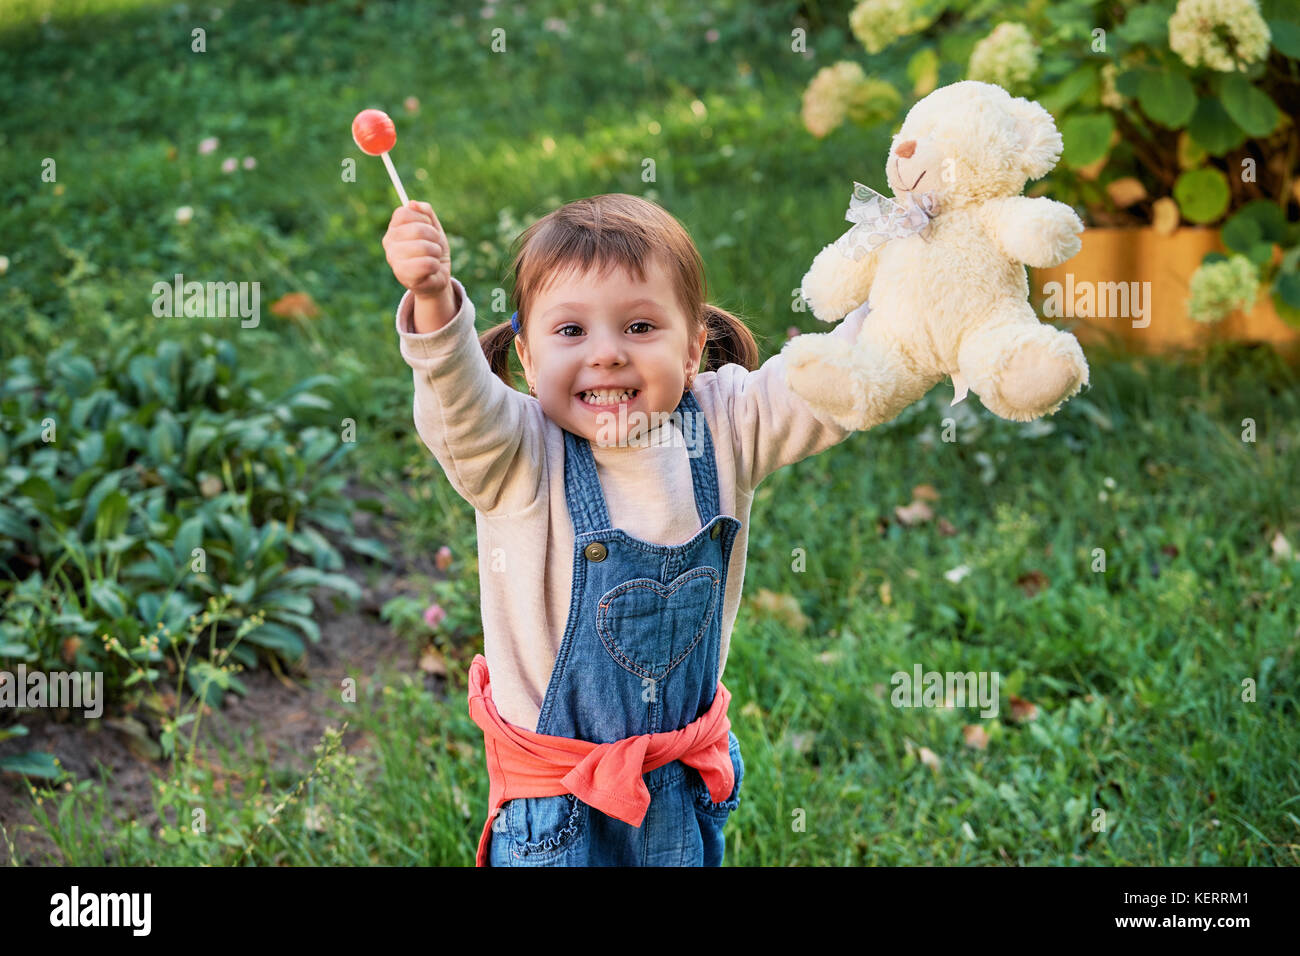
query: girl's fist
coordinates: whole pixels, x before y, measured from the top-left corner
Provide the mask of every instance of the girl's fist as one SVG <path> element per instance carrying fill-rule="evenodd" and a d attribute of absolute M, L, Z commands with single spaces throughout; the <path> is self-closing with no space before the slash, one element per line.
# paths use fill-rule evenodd
<path fill-rule="evenodd" d="M 424 202 L 412 201 L 407 205 L 397 207 L 394 211 L 387 231 L 382 241 L 387 260 L 397 280 L 418 299 L 451 303 L 452 295 L 449 247 L 446 236 L 431 206 Z"/>

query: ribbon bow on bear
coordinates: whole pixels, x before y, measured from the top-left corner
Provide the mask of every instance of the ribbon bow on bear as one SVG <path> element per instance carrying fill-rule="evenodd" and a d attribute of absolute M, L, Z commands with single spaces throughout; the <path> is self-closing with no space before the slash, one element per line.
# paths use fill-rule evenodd
<path fill-rule="evenodd" d="M 855 223 L 853 227 L 834 243 L 843 255 L 857 261 L 892 240 L 916 234 L 927 240 L 933 218 L 937 215 L 937 195 L 933 192 L 917 194 L 907 192 L 905 203 L 887 197 L 856 181 L 845 220 Z M 954 398 L 950 404 L 955 405 L 963 400 L 969 392 L 968 384 L 959 372 L 952 372 Z M 851 319 L 870 307 L 865 303 L 849 315 Z"/>
<path fill-rule="evenodd" d="M 865 185 L 855 181 L 849 207 L 845 219 L 855 224 L 850 230 L 836 241 L 836 245 L 845 256 L 857 261 L 891 240 L 916 234 L 925 239 L 929 232 L 931 221 L 937 213 L 937 196 L 932 191 L 920 194 L 907 193 L 907 202 L 900 202 L 885 196 Z"/>

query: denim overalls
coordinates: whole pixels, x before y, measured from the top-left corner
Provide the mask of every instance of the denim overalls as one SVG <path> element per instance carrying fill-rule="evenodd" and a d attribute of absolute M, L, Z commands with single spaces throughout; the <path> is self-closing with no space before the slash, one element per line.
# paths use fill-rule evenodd
<path fill-rule="evenodd" d="M 572 593 L 568 619 L 535 732 L 605 743 L 636 735 L 680 729 L 704 714 L 713 702 L 718 682 L 722 609 L 733 541 L 742 524 L 737 518 L 720 514 L 716 465 L 709 428 L 693 394 L 688 389 L 676 409 L 690 458 L 695 503 L 703 527 L 683 545 L 655 545 L 611 527 L 589 442 L 565 430 L 565 495 L 575 534 Z M 652 801 L 639 829 L 602 813 L 570 794 L 512 799 L 504 803 L 493 823 L 489 859 L 490 866 L 720 866 L 724 852 L 723 825 L 738 803 L 744 766 L 736 736 L 729 732 L 729 748 L 736 786 L 727 801 L 714 803 L 698 771 L 677 759 L 642 775 Z"/>

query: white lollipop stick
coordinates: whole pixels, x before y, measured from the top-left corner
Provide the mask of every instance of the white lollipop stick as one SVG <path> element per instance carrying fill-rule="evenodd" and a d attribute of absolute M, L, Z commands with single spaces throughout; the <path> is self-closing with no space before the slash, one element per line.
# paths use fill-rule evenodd
<path fill-rule="evenodd" d="M 409 205 L 409 200 L 398 175 L 392 162 L 388 151 L 384 151 L 381 155 L 391 180 L 395 188 L 403 206 Z"/>

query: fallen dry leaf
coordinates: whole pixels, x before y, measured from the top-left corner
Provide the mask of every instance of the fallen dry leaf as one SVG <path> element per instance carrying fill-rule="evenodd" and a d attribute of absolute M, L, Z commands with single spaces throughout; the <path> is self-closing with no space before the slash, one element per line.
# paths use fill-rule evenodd
<path fill-rule="evenodd" d="M 1016 583 L 1028 597 L 1032 597 L 1047 588 L 1049 582 L 1045 574 L 1035 569 L 1018 576 Z"/>
<path fill-rule="evenodd" d="M 913 492 L 913 500 L 936 501 L 940 499 L 940 495 L 932 485 L 926 484 L 921 484 L 914 487 Z"/>
<path fill-rule="evenodd" d="M 1114 203 L 1121 208 L 1126 208 L 1146 199 L 1148 194 L 1142 182 L 1135 177 L 1123 177 L 1112 181 L 1106 187 L 1106 191 Z"/>
<path fill-rule="evenodd" d="M 941 516 L 937 522 L 937 529 L 941 535 L 950 537 L 958 534 L 957 530 L 946 518 Z"/>
<path fill-rule="evenodd" d="M 1020 723 L 1032 721 L 1038 719 L 1038 710 L 1035 704 L 1011 693 L 1009 697 L 1010 707 L 1010 718 L 1013 722 Z"/>
<path fill-rule="evenodd" d="M 1109 152 L 1107 154 L 1094 162 L 1085 166 L 1079 167 L 1075 170 L 1081 178 L 1090 181 L 1095 181 L 1099 176 L 1109 159 Z"/>
<path fill-rule="evenodd" d="M 1164 197 L 1154 202 L 1152 208 L 1152 225 L 1157 234 L 1164 236 L 1172 235 L 1180 225 L 1181 215 L 1176 201 L 1170 197 Z"/>
<path fill-rule="evenodd" d="M 919 747 L 918 755 L 920 762 L 935 772 L 939 771 L 941 767 L 941 761 L 935 753 L 927 747 Z"/>
<path fill-rule="evenodd" d="M 432 646 L 426 646 L 422 652 L 419 661 L 419 668 L 427 673 L 443 677 L 447 676 L 447 670 L 444 658 L 440 651 Z"/>
<path fill-rule="evenodd" d="M 1279 531 L 1272 540 L 1271 545 L 1272 555 L 1279 560 L 1292 560 L 1294 557 L 1293 549 L 1286 537 Z"/>
<path fill-rule="evenodd" d="M 934 516 L 930 507 L 922 501 L 914 501 L 906 506 L 895 506 L 895 515 L 903 525 L 910 526 L 932 520 Z"/>
<path fill-rule="evenodd" d="M 973 749 L 982 750 L 986 750 L 988 745 L 989 739 L 987 732 L 981 725 L 964 725 L 962 729 L 965 745 Z"/>
<path fill-rule="evenodd" d="M 892 589 L 889 581 L 884 581 L 879 588 L 879 594 L 882 605 L 889 606 L 892 602 Z"/>
<path fill-rule="evenodd" d="M 293 318 L 315 318 L 319 313 L 318 307 L 310 295 L 304 292 L 292 292 L 286 294 L 275 301 L 270 307 L 272 314 L 282 317 Z"/>
<path fill-rule="evenodd" d="M 801 632 L 806 630 L 810 622 L 803 613 L 796 598 L 788 594 L 779 594 L 768 589 L 760 588 L 750 602 L 755 609 L 775 618 L 794 631 Z"/>

